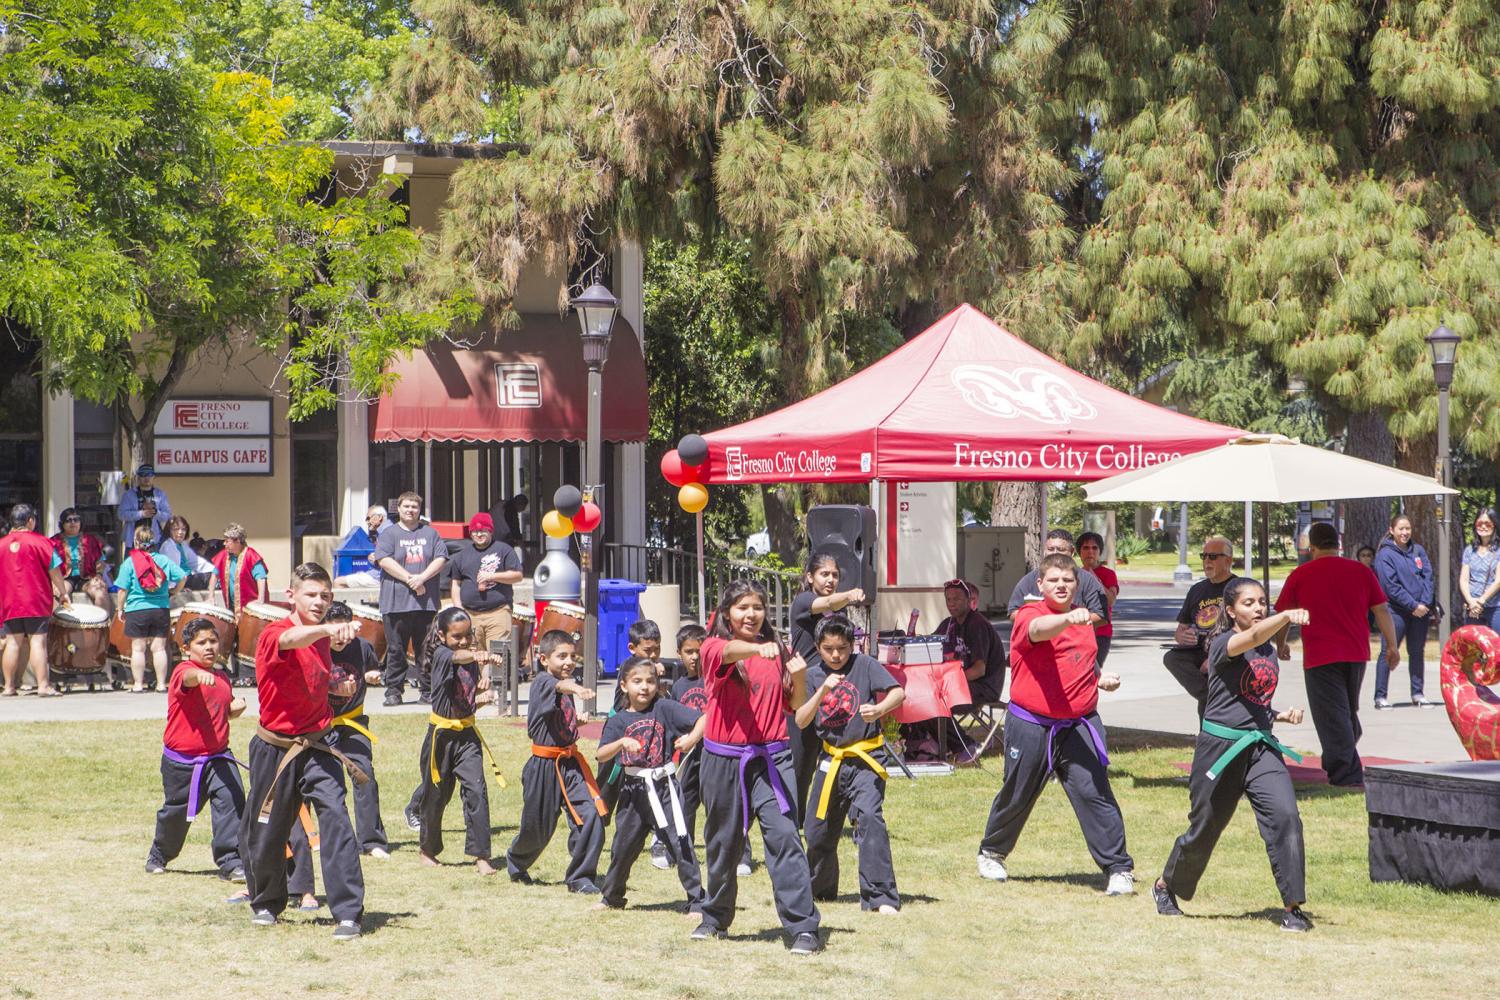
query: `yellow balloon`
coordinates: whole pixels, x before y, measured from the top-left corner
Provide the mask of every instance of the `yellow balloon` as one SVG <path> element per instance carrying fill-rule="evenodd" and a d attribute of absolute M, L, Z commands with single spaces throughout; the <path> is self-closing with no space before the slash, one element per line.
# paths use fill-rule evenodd
<path fill-rule="evenodd" d="M 707 489 L 704 485 L 696 483 L 688 483 L 680 488 L 678 498 L 679 505 L 688 513 L 696 513 L 704 509 L 709 501 L 709 494 Z"/>
<path fill-rule="evenodd" d="M 545 514 L 542 520 L 542 527 L 545 534 L 554 538 L 563 538 L 573 533 L 574 529 L 572 519 L 564 516 L 556 510 L 551 510 Z"/>

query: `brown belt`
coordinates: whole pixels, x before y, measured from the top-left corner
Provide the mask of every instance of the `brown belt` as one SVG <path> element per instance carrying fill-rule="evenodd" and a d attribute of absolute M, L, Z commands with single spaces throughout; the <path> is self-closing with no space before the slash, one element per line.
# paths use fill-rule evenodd
<path fill-rule="evenodd" d="M 269 821 L 273 792 L 281 776 L 295 758 L 305 751 L 316 751 L 330 754 L 342 763 L 357 785 L 365 785 L 371 777 L 344 753 L 320 741 L 333 730 L 332 726 L 310 733 L 287 736 L 270 731 L 261 725 L 257 725 L 257 736 L 265 743 L 287 751 L 281 760 L 258 808 L 258 822 L 265 823 Z"/>

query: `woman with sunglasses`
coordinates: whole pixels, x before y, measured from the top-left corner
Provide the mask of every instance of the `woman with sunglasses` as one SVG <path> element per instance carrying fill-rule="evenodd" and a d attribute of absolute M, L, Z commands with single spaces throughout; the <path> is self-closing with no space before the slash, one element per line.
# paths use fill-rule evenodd
<path fill-rule="evenodd" d="M 1473 542 L 1463 550 L 1459 587 L 1464 603 L 1466 623 L 1483 625 L 1493 630 L 1500 631 L 1500 545 L 1497 545 L 1496 525 L 1500 518 L 1493 509 L 1484 508 L 1475 517 Z"/>
<path fill-rule="evenodd" d="M 70 507 L 63 511 L 59 519 L 59 532 L 51 537 L 50 541 L 61 562 L 61 572 L 69 593 L 83 590 L 85 584 L 100 572 L 103 555 L 103 547 L 99 537 L 82 532 L 82 517 L 77 509 Z"/>

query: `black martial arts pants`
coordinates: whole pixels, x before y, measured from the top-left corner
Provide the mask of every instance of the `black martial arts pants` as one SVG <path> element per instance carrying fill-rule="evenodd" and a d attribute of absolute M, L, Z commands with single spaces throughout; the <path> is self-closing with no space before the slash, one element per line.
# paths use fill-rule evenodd
<path fill-rule="evenodd" d="M 373 766 L 373 750 L 370 740 L 356 730 L 341 725 L 337 730 L 339 734 L 339 748 L 369 776 L 370 780 L 363 785 L 355 784 L 352 789 L 353 811 L 359 846 L 362 852 L 388 847 L 388 839 L 380 814 L 379 790 Z M 368 728 L 368 718 L 362 716 L 357 721 Z"/>
<path fill-rule="evenodd" d="M 519 829 L 507 853 L 507 869 L 512 876 L 526 872 L 550 842 L 561 814 L 567 814 L 569 826 L 568 848 L 570 860 L 563 879 L 569 888 L 576 889 L 596 883 L 598 862 L 603 843 L 604 821 L 598 814 L 589 788 L 577 763 L 570 759 L 561 759 L 561 773 L 567 786 L 566 800 L 582 821 L 580 826 L 567 809 L 554 760 L 532 756 L 522 770 L 523 802 Z"/>
<path fill-rule="evenodd" d="M 420 817 L 419 846 L 423 854 L 435 859 L 443 850 L 442 819 L 444 811 L 453 794 L 455 783 L 459 786 L 466 832 L 465 853 L 471 857 L 489 859 L 491 855 L 490 817 L 482 743 L 476 731 L 471 729 L 437 731 L 431 725 L 423 748 L 435 747 L 436 763 L 442 780 L 436 784 L 432 783 L 430 765 L 432 749 L 425 749 L 420 762 L 423 778 L 420 794 Z"/>
<path fill-rule="evenodd" d="M 245 807 L 245 797 L 237 763 L 221 757 L 204 764 L 199 792 L 199 815 L 210 810 L 212 825 L 211 850 L 215 865 L 226 877 L 242 866 L 239 844 L 242 818 Z M 148 856 L 148 862 L 165 866 L 180 854 L 190 827 L 186 817 L 194 767 L 175 762 L 163 755 L 160 768 L 165 801 L 157 813 L 155 834 Z"/>
<path fill-rule="evenodd" d="M 288 839 L 290 855 L 287 861 L 287 887 L 290 896 L 299 898 L 306 894 L 315 894 L 315 880 L 311 842 L 299 816 L 299 821 L 294 823 Z"/>
<path fill-rule="evenodd" d="M 1361 662 L 1339 662 L 1325 664 L 1305 670 L 1304 675 L 1311 716 L 1320 741 L 1322 764 L 1331 785 L 1354 786 L 1363 784 L 1363 770 L 1356 746 L 1363 732 L 1358 717 L 1359 694 L 1366 665 Z"/>
<path fill-rule="evenodd" d="M 738 760 L 702 749 L 699 773 L 700 790 L 705 811 L 705 848 L 707 896 L 704 907 L 704 924 L 726 931 L 733 921 L 737 896 L 737 867 L 747 843 Z M 810 871 L 794 816 L 795 802 L 785 815 L 780 809 L 764 759 L 750 761 L 746 770 L 750 811 L 762 830 L 766 865 L 772 884 L 774 902 L 783 927 L 791 935 L 819 932 L 820 916 L 812 897 Z M 774 755 L 776 769 L 788 793 L 795 796 L 795 775 L 789 748 Z"/>
<path fill-rule="evenodd" d="M 821 752 L 821 741 L 816 732 L 816 727 L 798 728 L 792 713 L 787 713 L 787 730 L 796 782 L 796 811 L 795 820 L 800 830 L 806 816 L 809 791 Z"/>
<path fill-rule="evenodd" d="M 1303 833 L 1291 778 L 1279 752 L 1264 743 L 1254 743 L 1228 764 L 1216 779 L 1210 780 L 1206 772 L 1232 743 L 1207 733 L 1199 733 L 1189 783 L 1190 809 L 1188 830 L 1175 841 L 1161 876 L 1172 893 L 1183 899 L 1192 899 L 1217 841 L 1229 823 L 1242 794 L 1249 798 L 1269 856 L 1274 878 L 1285 906 L 1306 902 Z"/>
<path fill-rule="evenodd" d="M 888 831 L 883 815 L 883 804 L 886 782 L 862 760 L 846 759 L 838 769 L 830 796 L 825 819 L 819 820 L 816 815 L 824 784 L 827 779 L 829 759 L 824 757 L 815 771 L 808 802 L 807 818 L 804 826 L 814 899 L 831 900 L 837 897 L 839 878 L 838 849 L 846 817 L 854 822 L 858 831 L 858 876 L 862 909 L 872 910 L 884 905 L 900 908 Z"/>
<path fill-rule="evenodd" d="M 1207 694 L 1207 677 L 1202 667 L 1206 661 L 1206 654 L 1196 649 L 1173 648 L 1165 652 L 1163 659 L 1163 664 L 1172 676 L 1197 703 L 1197 713 L 1201 720 L 1205 709 Z"/>
<path fill-rule="evenodd" d="M 399 695 L 404 692 L 408 672 L 407 645 L 411 643 L 420 693 L 424 698 L 430 695 L 430 678 L 423 650 L 424 641 L 435 612 L 429 611 L 408 611 L 404 612 L 383 613 L 382 618 L 386 640 L 386 661 L 383 682 L 388 694 L 393 692 Z"/>
<path fill-rule="evenodd" d="M 329 753 L 303 750 L 271 785 L 286 751 L 271 745 L 254 736 L 249 745 L 250 793 L 242 826 L 241 847 L 253 909 L 279 914 L 286 908 L 288 896 L 286 846 L 304 800 L 312 806 L 319 826 L 321 863 L 330 911 L 336 920 L 360 920 L 363 913 L 364 888 L 359 852 L 346 804 L 346 786 L 343 764 Z M 271 788 L 271 807 L 267 822 L 259 822 L 258 808 Z"/>
<path fill-rule="evenodd" d="M 681 792 L 685 819 L 690 839 L 697 843 L 697 813 L 702 802 L 699 777 L 701 757 L 707 752 L 700 745 L 680 764 L 677 777 Z M 749 867 L 754 862 L 749 838 L 747 836 L 739 863 Z"/>
<path fill-rule="evenodd" d="M 627 906 L 626 894 L 629 875 L 645 844 L 647 837 L 654 830 L 666 846 L 668 857 L 675 861 L 679 879 L 686 894 L 690 912 L 701 911 L 704 897 L 699 865 L 690 838 L 678 838 L 672 823 L 670 791 L 667 784 L 675 779 L 669 777 L 657 780 L 657 793 L 668 822 L 668 828 L 657 830 L 645 783 L 647 778 L 623 778 L 613 816 L 615 830 L 611 845 L 611 858 L 602 887 L 603 901 L 611 907 Z"/>
<path fill-rule="evenodd" d="M 1107 767 L 1099 759 L 1087 728 L 1081 724 L 1060 732 L 1051 746 L 1055 775 L 1069 798 L 1091 855 L 1100 869 L 1110 874 L 1133 870 L 1133 861 L 1127 852 L 1123 817 L 1108 781 Z M 1014 847 L 1035 804 L 1051 774 L 1047 771 L 1049 729 L 1023 720 L 1008 711 L 1004 723 L 1005 772 L 1002 787 L 993 802 L 980 849 L 1006 858 Z M 1105 730 L 1096 712 L 1086 717 L 1104 739 Z"/>

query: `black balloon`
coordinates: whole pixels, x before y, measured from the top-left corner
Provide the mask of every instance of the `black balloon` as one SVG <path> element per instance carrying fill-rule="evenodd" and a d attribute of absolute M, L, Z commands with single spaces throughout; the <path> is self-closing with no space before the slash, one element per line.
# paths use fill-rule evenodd
<path fill-rule="evenodd" d="M 554 508 L 565 517 L 572 518 L 578 514 L 582 504 L 582 497 L 578 488 L 571 485 L 562 485 L 554 493 Z"/>
<path fill-rule="evenodd" d="M 688 434 L 681 439 L 677 447 L 679 458 L 684 465 L 694 467 L 702 465 L 707 459 L 709 454 L 708 444 L 702 436 L 697 434 Z"/>

